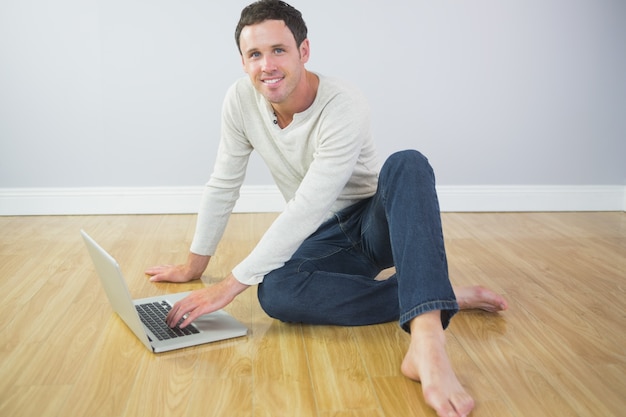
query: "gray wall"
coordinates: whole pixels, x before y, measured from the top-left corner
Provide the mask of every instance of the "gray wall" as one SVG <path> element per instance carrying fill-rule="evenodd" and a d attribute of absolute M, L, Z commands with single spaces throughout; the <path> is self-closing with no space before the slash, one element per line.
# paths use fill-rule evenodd
<path fill-rule="evenodd" d="M 375 133 L 382 157 L 401 148 L 416 148 L 428 155 L 436 170 L 439 184 L 450 185 L 622 185 L 626 183 L 626 2 L 619 0 L 487 0 L 461 1 L 391 0 L 385 2 L 362 0 L 292 0 L 307 20 L 313 55 L 309 69 L 348 79 L 364 90 L 371 103 Z M 0 188 L 182 186 L 203 184 L 210 174 L 218 140 L 220 107 L 224 91 L 243 73 L 232 35 L 241 9 L 249 1 L 165 0 L 7 0 L 0 2 Z M 261 163 L 254 158 L 246 184 L 268 184 L 272 182 Z"/>

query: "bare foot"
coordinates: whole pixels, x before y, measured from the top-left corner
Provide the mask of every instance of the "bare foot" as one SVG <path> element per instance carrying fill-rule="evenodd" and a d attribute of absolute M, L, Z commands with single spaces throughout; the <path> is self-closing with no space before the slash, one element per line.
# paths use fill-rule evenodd
<path fill-rule="evenodd" d="M 434 311 L 417 316 L 411 323 L 411 342 L 401 367 L 402 373 L 410 379 L 421 382 L 424 398 L 427 404 L 433 408 L 440 417 L 465 417 L 474 409 L 474 400 L 464 389 L 456 377 L 445 349 L 445 335 L 441 326 L 440 311 Z"/>
<path fill-rule="evenodd" d="M 461 310 L 468 309 L 481 309 L 490 312 L 496 312 L 505 310 L 509 307 L 507 301 L 500 295 L 488 289 L 481 286 L 467 286 L 463 287 L 454 287 L 454 292 L 456 296 L 458 305 Z"/>

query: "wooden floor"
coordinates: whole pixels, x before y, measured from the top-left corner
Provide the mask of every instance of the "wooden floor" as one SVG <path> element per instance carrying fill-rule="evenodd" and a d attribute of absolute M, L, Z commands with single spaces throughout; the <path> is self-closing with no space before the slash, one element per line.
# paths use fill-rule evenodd
<path fill-rule="evenodd" d="M 240 296 L 226 309 L 251 329 L 248 337 L 157 355 L 147 352 L 109 307 L 78 233 L 84 228 L 120 261 L 134 298 L 195 289 L 221 279 L 251 249 L 275 214 L 239 214 L 232 217 L 223 242 L 202 281 L 189 284 L 151 284 L 142 273 L 145 267 L 158 263 L 183 262 L 195 227 L 195 215 L 56 217 L 0 217 L 0 416 L 236 416 L 397 417 L 434 415 L 422 400 L 420 385 L 404 378 L 398 370 L 409 338 L 394 324 L 352 328 L 284 324 L 268 318 L 260 308 L 253 288 Z M 452 282 L 457 285 L 483 283 L 507 295 L 511 309 L 501 314 L 465 312 L 456 315 L 448 331 L 448 350 L 461 381 L 478 401 L 473 416 L 626 416 L 626 213 L 552 213 L 464 214 L 444 213 L 443 220 Z"/>

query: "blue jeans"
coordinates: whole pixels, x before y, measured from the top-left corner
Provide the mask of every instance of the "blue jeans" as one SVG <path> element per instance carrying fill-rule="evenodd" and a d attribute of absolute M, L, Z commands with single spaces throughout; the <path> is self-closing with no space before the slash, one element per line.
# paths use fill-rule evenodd
<path fill-rule="evenodd" d="M 429 311 L 440 310 L 443 329 L 447 327 L 451 318 L 459 309 L 449 278 L 433 170 L 425 157 L 417 151 L 403 151 L 391 155 L 382 167 L 375 195 L 337 213 L 306 240 L 284 266 L 267 274 L 258 288 L 258 299 L 267 314 L 282 321 L 315 324 L 348 325 L 366 325 L 398 320 L 403 329 L 408 330 L 409 322 L 415 317 Z M 380 271 L 395 265 L 396 273 L 387 280 L 374 280 Z"/>

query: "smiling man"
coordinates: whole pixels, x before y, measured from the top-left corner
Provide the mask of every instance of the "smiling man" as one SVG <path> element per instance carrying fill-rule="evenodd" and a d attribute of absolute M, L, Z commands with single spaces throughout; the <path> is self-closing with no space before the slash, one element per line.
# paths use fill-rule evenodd
<path fill-rule="evenodd" d="M 479 308 L 493 312 L 507 309 L 507 302 L 498 294 L 479 286 L 453 288 L 449 280 L 433 171 L 426 158 L 417 151 L 401 151 L 390 156 L 380 168 L 370 129 L 368 107 L 361 93 L 339 80 L 308 71 L 305 66 L 311 56 L 307 29 L 300 12 L 282 1 L 262 0 L 244 8 L 235 35 L 246 77 L 239 80 L 228 90 L 223 106 L 221 138 L 214 170 L 206 186 L 198 215 L 196 231 L 186 264 L 156 266 L 147 270 L 153 281 L 185 282 L 202 277 L 222 235 L 244 179 L 248 160 L 252 150 L 261 154 L 287 203 L 285 208 L 250 254 L 222 282 L 194 292 L 173 307 L 167 321 L 171 326 L 183 319 L 182 328 L 204 314 L 223 308 L 248 287 L 258 284 L 258 299 L 269 316 L 288 322 L 351 326 L 396 321 L 410 334 L 411 342 L 400 369 L 407 377 L 421 382 L 426 402 L 442 417 L 469 415 L 475 403 L 457 379 L 445 350 L 445 329 L 458 309 Z M 374 279 L 383 269 L 396 267 L 396 274 L 385 281 Z"/>

